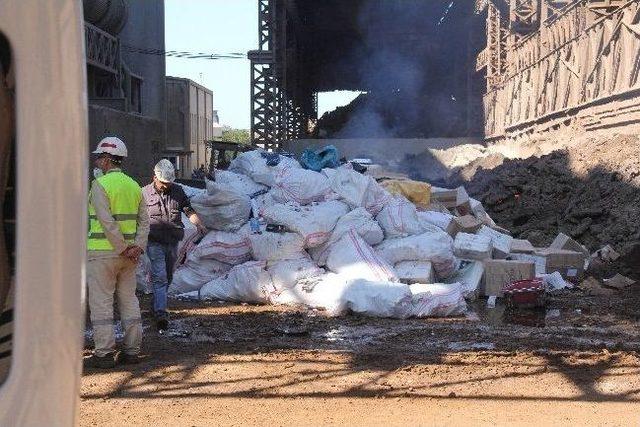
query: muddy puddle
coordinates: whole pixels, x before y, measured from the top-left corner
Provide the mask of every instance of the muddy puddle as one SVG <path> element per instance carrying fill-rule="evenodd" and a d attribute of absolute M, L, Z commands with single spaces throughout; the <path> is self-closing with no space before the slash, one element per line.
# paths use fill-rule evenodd
<path fill-rule="evenodd" d="M 517 308 L 509 307 L 500 301 L 496 303 L 495 307 L 489 308 L 485 300 L 479 300 L 469 304 L 469 312 L 466 319 L 493 326 L 515 325 L 539 328 L 543 328 L 549 326 L 554 326 L 567 321 L 576 319 L 582 314 L 580 310 L 569 310 L 557 308 L 542 307 L 532 308 Z"/>

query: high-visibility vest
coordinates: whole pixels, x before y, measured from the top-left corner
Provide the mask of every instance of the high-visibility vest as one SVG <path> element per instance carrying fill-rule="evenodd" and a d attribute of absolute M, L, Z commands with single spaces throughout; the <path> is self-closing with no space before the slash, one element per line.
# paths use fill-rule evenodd
<path fill-rule="evenodd" d="M 141 187 L 131 178 L 119 170 L 112 170 L 96 180 L 103 187 L 108 198 L 112 216 L 118 224 L 125 240 L 129 245 L 135 241 L 137 229 L 137 220 L 139 207 L 142 197 Z M 106 237 L 102 225 L 97 218 L 94 207 L 89 203 L 89 221 L 88 250 L 99 251 L 112 251 L 113 247 Z"/>

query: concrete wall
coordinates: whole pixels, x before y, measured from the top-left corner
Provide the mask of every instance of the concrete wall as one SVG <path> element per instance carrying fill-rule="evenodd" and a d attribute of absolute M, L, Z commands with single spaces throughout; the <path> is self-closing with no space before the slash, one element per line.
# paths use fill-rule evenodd
<path fill-rule="evenodd" d="M 127 22 L 119 36 L 123 44 L 139 48 L 165 50 L 164 25 L 164 2 L 157 0 L 134 0 L 129 2 L 129 13 Z M 139 75 L 143 78 L 142 93 L 142 114 L 165 122 L 165 82 L 166 64 L 164 55 L 150 55 L 128 52 L 123 48 L 122 57 L 133 74 Z"/>
<path fill-rule="evenodd" d="M 339 151 L 341 157 L 352 158 L 371 158 L 375 163 L 392 165 L 401 163 L 407 155 L 418 155 L 429 149 L 437 149 L 442 150 L 457 146 L 468 144 L 483 144 L 482 138 L 439 138 L 417 139 L 342 139 L 310 139 L 289 141 L 282 147 L 286 150 L 299 155 L 307 148 L 318 149 L 330 144 L 334 145 Z"/>
<path fill-rule="evenodd" d="M 481 138 L 466 137 L 462 138 L 397 139 L 316 139 L 288 141 L 282 146 L 285 150 L 293 153 L 298 156 L 307 148 L 318 149 L 330 144 L 337 147 L 340 157 L 344 157 L 348 160 L 355 158 L 367 158 L 393 172 L 405 173 L 415 179 L 437 182 L 447 177 L 452 170 L 479 155 L 485 149 Z M 443 151 L 452 148 L 453 150 Z"/>
<path fill-rule="evenodd" d="M 113 135 L 122 138 L 128 149 L 128 157 L 123 166 L 125 172 L 134 178 L 142 185 L 150 182 L 154 165 L 161 157 L 164 134 L 164 122 L 151 118 L 129 114 L 120 111 L 93 105 L 89 105 L 89 127 L 90 137 L 89 144 L 92 152 L 99 140 L 105 136 Z"/>

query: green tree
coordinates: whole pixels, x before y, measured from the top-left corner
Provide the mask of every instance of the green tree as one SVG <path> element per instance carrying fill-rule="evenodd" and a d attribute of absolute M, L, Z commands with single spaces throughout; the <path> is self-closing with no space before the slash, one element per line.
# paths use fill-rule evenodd
<path fill-rule="evenodd" d="M 245 129 L 224 129 L 222 136 L 222 142 L 230 142 L 244 144 L 250 144 L 250 131 Z"/>

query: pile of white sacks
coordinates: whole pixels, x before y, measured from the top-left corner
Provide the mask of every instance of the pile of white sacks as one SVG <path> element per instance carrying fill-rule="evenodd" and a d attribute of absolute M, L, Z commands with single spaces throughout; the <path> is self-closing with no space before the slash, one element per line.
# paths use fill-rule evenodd
<path fill-rule="evenodd" d="M 462 315 L 466 310 L 465 296 L 476 292 L 463 282 L 451 282 L 460 265 L 453 252 L 453 239 L 438 224 L 436 212 L 420 212 L 405 198 L 391 195 L 371 177 L 356 172 L 348 165 L 316 172 L 303 169 L 296 160 L 282 156 L 277 166 L 268 166 L 260 151 L 251 151 L 243 154 L 233 161 L 228 171 L 217 171 L 216 182 L 208 182 L 206 191 L 185 187 L 193 207 L 211 231 L 203 237 L 185 220 L 186 235 L 179 248 L 179 262 L 169 289 L 170 295 L 203 299 L 253 303 L 300 305 L 322 310 L 332 317 L 352 312 L 370 316 L 399 318 Z M 253 233 L 249 224 L 252 207 L 260 217 L 261 233 Z M 280 225 L 284 232 L 266 232 L 266 224 Z"/>

